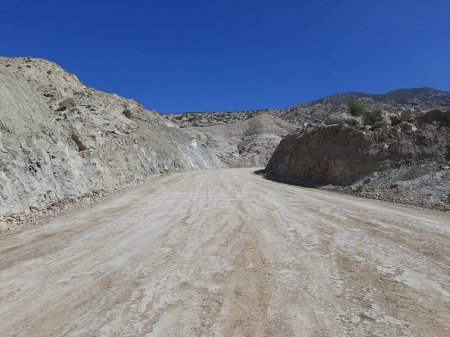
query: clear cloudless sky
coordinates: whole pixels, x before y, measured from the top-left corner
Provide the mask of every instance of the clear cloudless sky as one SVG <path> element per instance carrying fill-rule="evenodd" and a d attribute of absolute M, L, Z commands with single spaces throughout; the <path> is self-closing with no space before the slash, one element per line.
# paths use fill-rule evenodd
<path fill-rule="evenodd" d="M 56 62 L 68 71 L 75 74 L 88 86 L 138 100 L 147 108 L 164 113 L 192 111 L 228 111 L 264 108 L 282 108 L 333 94 L 354 91 L 382 93 L 393 89 L 430 86 L 443 90 L 450 90 L 450 0 L 311 0 L 307 1 L 259 0 L 157 0 L 153 1 L 37 0 L 0 0 L 0 55 L 40 57 Z"/>

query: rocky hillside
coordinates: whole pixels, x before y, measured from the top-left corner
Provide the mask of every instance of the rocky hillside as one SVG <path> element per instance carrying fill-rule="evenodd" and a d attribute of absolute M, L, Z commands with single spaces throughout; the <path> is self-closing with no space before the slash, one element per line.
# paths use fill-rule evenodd
<path fill-rule="evenodd" d="M 166 115 L 168 119 L 183 128 L 211 148 L 224 164 L 231 167 L 248 166 L 265 166 L 280 140 L 289 133 L 301 131 L 315 125 L 325 125 L 326 120 L 335 115 L 340 116 L 348 111 L 347 102 L 355 100 L 362 103 L 368 111 L 384 111 L 388 113 L 397 113 L 404 111 L 416 114 L 435 109 L 441 109 L 445 110 L 450 108 L 450 93 L 428 88 L 396 90 L 385 94 L 375 95 L 363 93 L 354 93 L 342 94 L 324 98 L 313 102 L 298 105 L 287 109 L 247 111 L 242 112 L 190 113 Z"/>
<path fill-rule="evenodd" d="M 328 185 L 327 188 L 373 197 L 446 209 L 450 209 L 450 111 L 433 110 L 425 113 L 414 113 L 404 110 L 397 113 L 389 113 L 383 110 L 374 110 L 357 117 L 336 114 L 330 115 L 326 122 L 330 125 L 307 128 L 299 133 L 290 135 L 280 142 L 264 171 L 270 178 L 308 186 L 321 186 Z"/>
<path fill-rule="evenodd" d="M 289 122 L 279 117 L 279 110 L 259 110 L 257 111 L 229 112 L 195 112 L 179 114 L 170 114 L 164 116 L 169 120 L 182 128 L 190 134 L 195 137 L 206 146 L 220 159 L 224 166 L 231 167 L 240 167 L 263 166 L 267 163 L 275 148 L 284 136 L 299 129 L 299 126 L 294 123 Z"/>
<path fill-rule="evenodd" d="M 225 165 L 233 167 L 246 166 L 266 166 L 267 175 L 271 178 L 310 186 L 314 186 L 371 197 L 436 208 L 450 209 L 450 175 L 449 164 L 450 131 L 446 117 L 450 108 L 450 93 L 430 88 L 396 90 L 385 94 L 352 93 L 335 95 L 287 109 L 215 113 L 188 113 L 165 116 L 209 147 Z M 366 110 L 353 116 L 347 104 L 353 101 L 358 102 Z"/>
<path fill-rule="evenodd" d="M 188 132 L 211 150 L 222 162 L 226 166 L 230 167 L 261 166 L 267 163 L 275 148 L 284 136 L 291 132 L 295 131 L 297 127 L 276 116 L 276 114 L 264 112 L 246 112 L 238 113 L 192 113 L 177 115 L 169 115 L 166 117 Z"/>
<path fill-rule="evenodd" d="M 0 224 L 4 214 L 38 212 L 49 207 L 55 207 L 67 200 L 76 200 L 84 196 L 119 189 L 152 176 L 175 170 L 224 166 L 234 167 L 251 166 L 265 166 L 282 139 L 292 133 L 280 146 L 273 158 L 279 158 L 277 169 L 273 159 L 268 167 L 273 174 L 296 180 L 306 178 L 313 184 L 353 185 L 368 180 L 367 175 L 377 172 L 409 167 L 408 161 L 418 162 L 413 171 L 401 171 L 402 177 L 434 175 L 442 165 L 446 167 L 448 159 L 448 128 L 441 112 L 450 109 L 450 93 L 427 88 L 394 91 L 383 95 L 356 93 L 337 95 L 287 109 L 250 111 L 237 113 L 190 113 L 164 116 L 144 109 L 138 102 L 88 88 L 73 75 L 66 72 L 55 64 L 41 59 L 23 58 L 0 58 Z M 314 150 L 318 161 L 312 161 L 293 176 L 293 171 L 286 171 L 283 165 L 287 167 L 299 159 L 292 157 L 292 147 L 298 145 L 303 144 L 297 152 L 301 158 L 305 149 Z M 330 170 L 319 157 L 332 145 L 336 146 L 334 155 L 344 156 L 351 149 L 350 163 L 331 156 L 335 170 Z M 347 114 L 349 100 L 357 100 L 365 106 L 368 113 L 358 117 Z M 376 176 L 363 186 L 374 186 L 382 179 Z M 388 129 L 373 130 L 375 123 L 385 123 Z M 439 197 L 442 201 L 448 191 L 442 186 Z M 417 157 L 407 157 L 403 151 L 412 151 Z M 385 179 L 388 184 L 404 178 Z M 442 181 L 446 181 L 448 175 L 439 173 Z M 386 166 L 386 152 L 392 163 Z M 391 160 L 394 154 L 402 160 Z M 371 161 L 371 167 L 366 166 L 367 159 Z M 430 109 L 440 109 L 426 114 Z M 402 149 L 394 151 L 400 144 Z"/>
<path fill-rule="evenodd" d="M 79 198 L 84 195 L 116 189 L 151 176 L 175 170 L 214 167 L 218 165 L 218 161 L 198 141 L 158 114 L 146 110 L 136 101 L 94 90 L 83 85 L 75 76 L 68 73 L 55 64 L 41 59 L 23 58 L 0 58 L 0 214 L 27 212 L 56 205 L 66 199 Z"/>

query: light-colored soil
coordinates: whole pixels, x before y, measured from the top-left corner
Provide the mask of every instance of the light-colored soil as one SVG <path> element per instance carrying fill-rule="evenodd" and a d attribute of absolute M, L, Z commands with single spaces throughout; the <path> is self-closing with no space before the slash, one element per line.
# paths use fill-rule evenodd
<path fill-rule="evenodd" d="M 61 218 L 45 226 L 3 239 L 0 243 L 0 336 L 334 336 L 450 336 L 450 218 L 448 214 L 277 183 L 266 180 L 249 169 L 230 169 L 185 172 L 158 178 L 118 197 L 67 218 Z"/>

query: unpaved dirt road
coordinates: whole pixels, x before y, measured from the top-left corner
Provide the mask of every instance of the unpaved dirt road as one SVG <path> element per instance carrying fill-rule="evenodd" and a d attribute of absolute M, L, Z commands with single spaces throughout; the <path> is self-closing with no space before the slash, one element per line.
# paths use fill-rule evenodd
<path fill-rule="evenodd" d="M 158 178 L 116 198 L 67 218 L 61 218 L 45 226 L 0 241 L 0 336 L 347 336 L 450 336 L 450 215 L 272 182 L 254 174 L 251 168 L 186 172 Z"/>

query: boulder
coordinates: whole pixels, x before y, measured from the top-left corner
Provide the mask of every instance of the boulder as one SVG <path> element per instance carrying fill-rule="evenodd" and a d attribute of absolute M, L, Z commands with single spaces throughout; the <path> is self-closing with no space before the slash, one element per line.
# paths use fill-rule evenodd
<path fill-rule="evenodd" d="M 401 118 L 400 113 L 390 113 L 389 116 L 390 120 L 390 124 L 393 125 L 393 126 L 398 124 L 401 123 Z"/>
<path fill-rule="evenodd" d="M 400 124 L 400 126 L 401 130 L 405 132 L 415 132 L 417 131 L 417 127 L 413 124 L 408 122 L 404 122 Z"/>
<path fill-rule="evenodd" d="M 435 109 L 427 112 L 418 118 L 419 122 L 424 123 L 431 123 L 436 121 L 437 122 L 441 124 L 450 124 L 450 111 L 443 111 Z"/>
<path fill-rule="evenodd" d="M 411 110 L 409 109 L 405 109 L 407 110 L 403 110 L 399 113 L 400 121 L 403 122 L 408 122 L 412 120 L 413 118 L 413 114 Z"/>
<path fill-rule="evenodd" d="M 72 98 L 68 98 L 66 99 L 65 99 L 59 103 L 59 108 L 55 111 L 65 111 L 68 109 L 76 107 L 76 104 L 74 99 Z"/>
<path fill-rule="evenodd" d="M 390 113 L 385 110 L 374 110 L 372 111 L 368 111 L 365 115 L 363 121 L 364 125 L 372 125 L 377 122 L 383 122 L 383 121 L 391 125 L 391 118 Z"/>
<path fill-rule="evenodd" d="M 329 125 L 338 124 L 346 124 L 352 126 L 360 126 L 361 124 L 361 120 L 356 117 L 344 113 L 342 114 L 330 114 L 325 121 L 325 124 Z"/>

